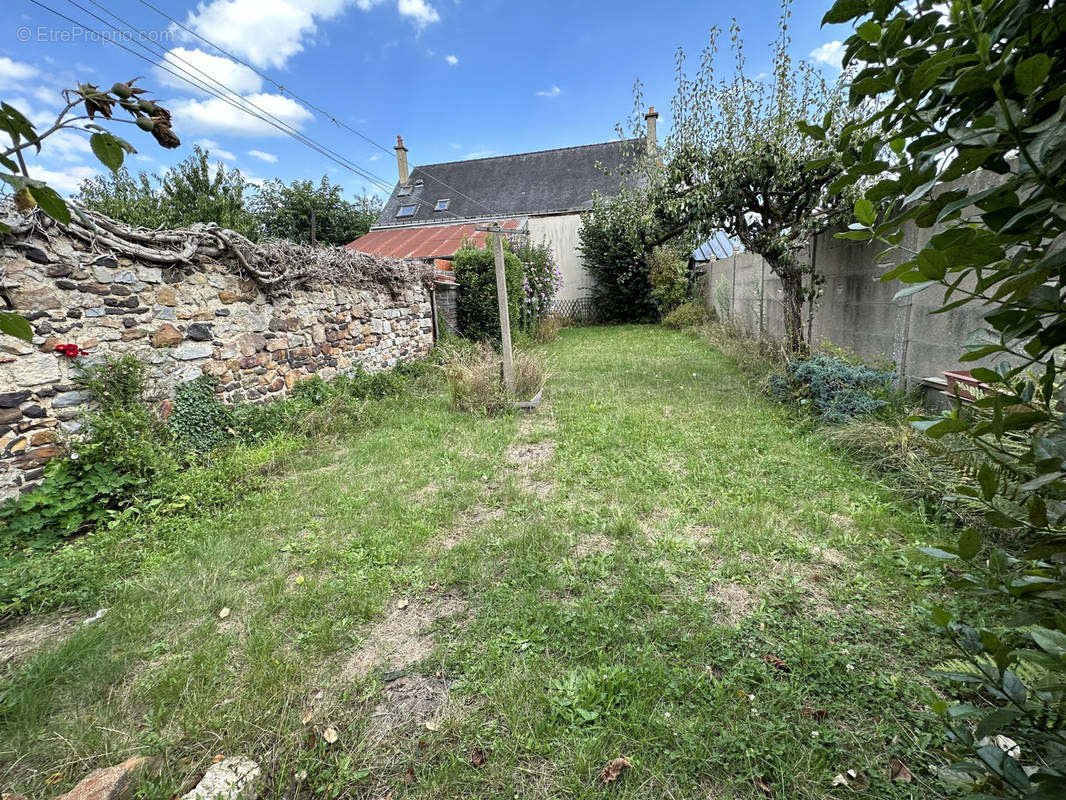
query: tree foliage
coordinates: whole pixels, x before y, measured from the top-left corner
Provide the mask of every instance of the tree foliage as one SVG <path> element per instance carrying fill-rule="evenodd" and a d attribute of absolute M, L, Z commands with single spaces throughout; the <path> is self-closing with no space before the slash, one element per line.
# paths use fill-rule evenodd
<path fill-rule="evenodd" d="M 142 171 L 134 177 L 124 165 L 114 173 L 96 176 L 81 181 L 78 192 L 71 198 L 80 205 L 115 219 L 137 226 L 149 228 L 166 227 L 168 220 L 168 211 L 164 197 L 159 189 L 159 177 Z"/>
<path fill-rule="evenodd" d="M 238 170 L 228 168 L 220 162 L 211 163 L 209 151 L 195 145 L 192 154 L 160 176 L 141 172 L 134 178 L 126 169 L 83 181 L 79 192 L 73 199 L 85 207 L 130 224 L 151 228 L 181 228 L 197 222 L 212 222 L 256 239 L 259 229 L 258 222 L 248 207 L 248 197 L 253 187 Z"/>
<path fill-rule="evenodd" d="M 876 102 L 854 129 L 860 141 L 842 141 L 817 124 L 807 128 L 814 141 L 835 142 L 851 158 L 849 168 L 833 188 L 840 191 L 873 175 L 881 176 L 854 205 L 855 222 L 845 238 L 883 241 L 892 251 L 902 244 L 904 223 L 935 230 L 925 246 L 882 277 L 907 283 L 899 295 L 932 290 L 943 291 L 942 313 L 974 302 L 986 308 L 985 327 L 969 337 L 963 361 L 1002 357 L 997 366 L 971 370 L 989 388 L 969 407 L 959 402 L 941 417 L 915 418 L 914 424 L 943 443 L 971 480 L 957 489 L 957 497 L 983 508 L 989 527 L 1003 529 L 986 548 L 978 531 L 965 530 L 957 543 L 926 552 L 957 565 L 958 584 L 990 602 L 994 613 L 1013 612 L 1012 621 L 979 628 L 954 620 L 948 612 L 934 609 L 933 619 L 960 649 L 959 665 L 946 675 L 979 696 L 980 703 L 935 704 L 956 742 L 958 759 L 951 774 L 985 796 L 1046 798 L 1066 796 L 1066 425 L 1062 407 L 1062 370 L 1066 337 L 1066 251 L 1061 247 L 1066 221 L 1066 7 L 1050 0 L 1001 0 L 981 3 L 959 0 L 948 6 L 929 1 L 839 0 L 824 18 L 829 23 L 852 22 L 858 27 L 846 43 L 845 62 L 858 68 L 849 93 L 852 106 Z M 1002 734 L 1019 745 L 1003 747 Z"/>
<path fill-rule="evenodd" d="M 288 184 L 276 179 L 263 184 L 254 195 L 250 204 L 264 237 L 279 238 L 311 244 L 312 212 L 315 220 L 315 243 L 342 246 L 364 235 L 380 214 L 382 204 L 378 198 L 364 193 L 353 201 L 344 200 L 342 187 L 332 183 L 324 175 L 316 186 L 311 180 L 295 180 Z"/>
<path fill-rule="evenodd" d="M 595 196 L 592 209 L 582 215 L 578 246 L 584 265 L 594 279 L 593 298 L 598 318 L 606 322 L 647 322 L 657 319 L 657 308 L 652 293 L 652 286 L 647 256 L 650 249 L 642 237 L 646 207 L 645 198 L 637 191 L 624 191 L 613 197 Z"/>
<path fill-rule="evenodd" d="M 803 303 L 815 293 L 815 282 L 810 279 L 812 268 L 797 257 L 812 235 L 825 229 L 849 208 L 844 199 L 830 195 L 827 188 L 843 167 L 839 153 L 826 141 L 804 137 L 798 127 L 813 114 L 837 131 L 846 121 L 845 98 L 841 84 L 829 85 L 813 65 L 792 60 L 788 30 L 789 4 L 785 1 L 769 77 L 748 77 L 739 27 L 734 23 L 728 30 L 735 71 L 721 80 L 715 73 L 721 30 L 713 28 L 694 77 L 687 75 L 685 51 L 678 50 L 676 88 L 671 108 L 675 127 L 663 146 L 661 161 L 648 160 L 651 238 L 659 242 L 684 232 L 706 239 L 722 231 L 765 259 L 783 287 L 785 324 L 789 348 L 796 352 L 805 349 L 802 315 Z"/>

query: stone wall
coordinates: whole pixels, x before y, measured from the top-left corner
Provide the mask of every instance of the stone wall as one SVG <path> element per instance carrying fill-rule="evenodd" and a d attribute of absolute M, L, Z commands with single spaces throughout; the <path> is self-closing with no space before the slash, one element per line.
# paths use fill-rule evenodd
<path fill-rule="evenodd" d="M 284 395 L 296 382 L 317 374 L 327 379 L 360 366 L 369 372 L 390 367 L 400 360 L 421 357 L 432 347 L 432 312 L 428 288 L 415 285 L 397 292 L 359 290 L 338 286 L 295 292 L 286 297 L 268 297 L 225 265 L 208 262 L 187 270 L 165 268 L 89 251 L 81 242 L 56 235 L 49 241 L 39 238 L 19 242 L 7 241 L 0 249 L 0 288 L 14 309 L 30 320 L 36 334 L 31 344 L 0 334 L 0 500 L 39 482 L 46 460 L 60 453 L 62 438 L 76 431 L 88 397 L 76 387 L 77 363 L 98 362 L 109 356 L 134 353 L 149 365 L 154 385 L 169 393 L 176 384 L 204 375 L 212 377 L 223 400 L 259 402 Z M 88 352 L 74 361 L 55 351 L 60 344 L 75 344 Z"/>

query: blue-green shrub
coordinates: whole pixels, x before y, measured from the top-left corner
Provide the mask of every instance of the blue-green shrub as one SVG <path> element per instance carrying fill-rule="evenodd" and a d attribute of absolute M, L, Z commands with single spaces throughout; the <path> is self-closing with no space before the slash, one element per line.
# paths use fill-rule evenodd
<path fill-rule="evenodd" d="M 894 373 L 859 364 L 852 364 L 825 353 L 819 353 L 806 360 L 795 360 L 788 363 L 784 374 L 775 374 L 770 377 L 770 393 L 778 402 L 798 404 L 808 408 L 821 420 L 830 423 L 843 423 L 855 418 L 871 415 L 887 406 L 892 384 L 896 377 Z"/>

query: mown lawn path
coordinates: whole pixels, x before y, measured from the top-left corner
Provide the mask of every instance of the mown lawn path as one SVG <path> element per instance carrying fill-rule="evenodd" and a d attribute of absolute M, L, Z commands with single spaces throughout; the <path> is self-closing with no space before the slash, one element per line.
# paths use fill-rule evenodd
<path fill-rule="evenodd" d="M 854 797 L 936 797 L 937 728 L 922 716 L 922 672 L 941 657 L 919 609 L 937 582 L 926 565 L 909 558 L 908 544 L 936 539 L 939 533 L 811 436 L 802 434 L 722 357 L 696 339 L 653 327 L 567 330 L 546 352 L 551 360 L 550 400 L 534 417 L 474 418 L 452 413 L 440 391 L 383 403 L 349 436 L 307 455 L 267 493 L 251 497 L 222 518 L 191 520 L 181 541 L 137 543 L 153 551 L 141 570 L 86 602 L 110 612 L 17 663 L 4 680 L 0 720 L 0 789 L 42 796 L 58 795 L 91 769 L 135 754 L 163 753 L 163 775 L 141 788 L 145 798 L 170 798 L 219 754 L 246 754 L 266 771 L 263 796 L 401 798 L 752 797 L 829 798 L 834 775 L 855 768 L 871 784 Z M 602 786 L 598 771 L 618 755 L 633 763 L 614 785 Z M 903 760 L 916 777 L 910 785 L 886 780 L 891 758 Z"/>

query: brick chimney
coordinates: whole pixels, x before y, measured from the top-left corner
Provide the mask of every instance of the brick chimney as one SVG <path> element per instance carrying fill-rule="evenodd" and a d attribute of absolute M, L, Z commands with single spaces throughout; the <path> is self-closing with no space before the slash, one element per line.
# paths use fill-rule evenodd
<path fill-rule="evenodd" d="M 397 135 L 397 144 L 394 148 L 396 153 L 399 183 L 406 184 L 409 179 L 409 170 L 407 156 L 408 150 L 403 143 L 402 136 Z"/>
<path fill-rule="evenodd" d="M 657 120 L 659 116 L 654 107 L 650 107 L 648 111 L 645 115 L 646 125 L 646 137 L 648 152 L 654 152 L 657 148 Z"/>

